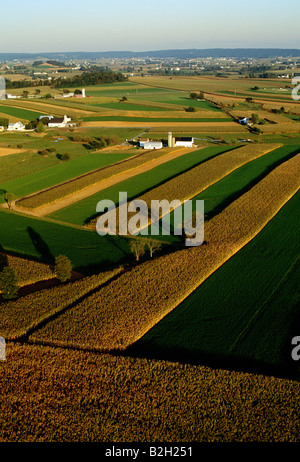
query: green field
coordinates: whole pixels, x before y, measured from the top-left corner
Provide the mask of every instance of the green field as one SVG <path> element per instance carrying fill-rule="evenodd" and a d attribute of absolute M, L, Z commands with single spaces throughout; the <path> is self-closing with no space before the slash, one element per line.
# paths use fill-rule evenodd
<path fill-rule="evenodd" d="M 56 159 L 56 165 L 42 170 L 37 173 L 33 173 L 17 179 L 7 182 L 1 183 L 1 189 L 4 189 L 14 194 L 16 198 L 21 198 L 39 191 L 53 186 L 89 172 L 106 167 L 107 166 L 126 159 L 135 154 L 133 153 L 109 153 L 105 154 L 100 152 L 97 153 L 87 154 L 67 162 L 60 162 Z M 35 157 L 35 161 L 40 157 L 36 153 Z M 4 200 L 0 196 L 0 202 Z"/>
<path fill-rule="evenodd" d="M 42 219 L 33 218 L 17 213 L 6 211 L 0 211 L 0 247 L 1 251 L 5 251 L 37 259 L 47 263 L 53 264 L 55 257 L 61 254 L 65 255 L 70 258 L 74 269 L 87 271 L 87 267 L 90 271 L 95 267 L 103 267 L 107 269 L 124 261 L 130 252 L 127 241 L 117 236 L 100 237 L 96 232 L 84 230 Z"/>
<path fill-rule="evenodd" d="M 183 302 L 153 328 L 134 346 L 133 351 L 137 354 L 153 355 L 160 358 L 168 358 L 186 361 L 197 361 L 217 365 L 223 368 L 236 366 L 245 367 L 267 367 L 275 366 L 279 369 L 292 366 L 290 356 L 291 351 L 289 334 L 293 326 L 294 318 L 299 319 L 299 306 L 294 310 L 296 302 L 299 298 L 299 285 L 295 284 L 296 272 L 300 266 L 295 264 L 299 258 L 300 249 L 299 234 L 300 216 L 299 212 L 300 200 L 299 191 L 278 213 L 254 239 L 216 271 Z M 296 292 L 284 298 L 291 286 Z M 280 304 L 276 297 L 277 291 L 284 303 Z M 276 307 L 276 317 L 271 307 Z M 269 353 L 265 357 L 266 349 Z"/>
<path fill-rule="evenodd" d="M 0 113 L 9 115 L 24 120 L 31 121 L 35 119 L 40 117 L 41 115 L 45 115 L 45 112 L 38 112 L 21 108 L 17 107 L 13 107 L 4 105 L 0 105 Z"/>
<path fill-rule="evenodd" d="M 83 225 L 86 221 L 95 215 L 96 211 L 96 206 L 99 201 L 105 199 L 109 199 L 118 205 L 119 197 L 119 191 L 127 192 L 128 200 L 132 199 L 160 184 L 215 156 L 232 149 L 232 147 L 213 146 L 197 151 L 195 151 L 179 157 L 164 164 L 163 167 L 159 166 L 149 171 L 133 177 L 117 184 L 70 206 L 53 213 L 48 217 L 61 221 L 79 225 Z"/>

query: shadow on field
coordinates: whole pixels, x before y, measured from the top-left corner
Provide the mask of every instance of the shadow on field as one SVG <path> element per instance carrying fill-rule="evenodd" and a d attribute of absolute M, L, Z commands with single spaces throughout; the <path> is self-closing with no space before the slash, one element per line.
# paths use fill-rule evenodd
<path fill-rule="evenodd" d="M 36 232 L 33 228 L 29 227 L 27 227 L 27 231 L 32 242 L 36 250 L 40 256 L 42 261 L 52 265 L 55 263 L 55 259 L 51 252 L 49 247 L 47 244 L 40 235 L 40 234 Z"/>
<path fill-rule="evenodd" d="M 282 352 L 282 358 L 281 362 L 272 364 L 262 361 L 256 360 L 252 360 L 248 357 L 237 357 L 229 354 L 219 355 L 200 351 L 193 351 L 183 348 L 170 347 L 159 345 L 149 344 L 138 341 L 126 349 L 125 355 L 135 358 L 144 358 L 154 360 L 161 360 L 175 362 L 185 364 L 209 367 L 213 369 L 221 369 L 236 372 L 248 373 L 274 377 L 288 379 L 300 382 L 300 361 L 294 361 L 291 356 L 293 346 L 291 346 L 291 339 L 297 335 L 297 328 L 300 324 L 300 314 L 298 314 L 292 322 L 293 327 L 287 337 L 287 341 Z"/>

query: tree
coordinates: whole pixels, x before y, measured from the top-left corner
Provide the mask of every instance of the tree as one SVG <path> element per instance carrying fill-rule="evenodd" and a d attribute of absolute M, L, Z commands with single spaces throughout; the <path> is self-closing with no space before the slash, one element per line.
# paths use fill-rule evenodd
<path fill-rule="evenodd" d="M 30 91 L 24 90 L 23 92 L 23 96 L 24 98 L 28 98 L 29 92 Z"/>
<path fill-rule="evenodd" d="M 2 118 L 1 116 L 0 121 L 0 126 L 4 126 L 3 127 L 7 128 L 9 123 L 9 119 L 5 118 Z"/>
<path fill-rule="evenodd" d="M 142 239 L 135 239 L 130 241 L 130 248 L 132 252 L 135 256 L 136 257 L 136 261 L 140 261 L 139 260 L 145 253 L 146 242 Z"/>
<path fill-rule="evenodd" d="M 2 295 L 4 299 L 12 299 L 16 297 L 18 292 L 18 279 L 16 274 L 13 268 L 6 266 L 0 274 L 0 288 L 2 291 Z"/>
<path fill-rule="evenodd" d="M 65 162 L 69 160 L 70 158 L 70 154 L 66 153 L 65 153 L 61 155 L 61 160 L 63 160 Z"/>
<path fill-rule="evenodd" d="M 193 92 L 190 94 L 190 98 L 194 100 L 196 100 L 198 97 L 197 93 Z"/>
<path fill-rule="evenodd" d="M 70 261 L 68 257 L 63 255 L 59 255 L 59 256 L 55 258 L 55 274 L 58 279 L 63 283 L 70 279 L 71 277 L 72 270 L 72 266 Z"/>
<path fill-rule="evenodd" d="M 148 248 L 150 253 L 150 257 L 152 258 L 154 253 L 157 251 L 159 251 L 161 249 L 162 245 L 160 242 L 155 240 L 150 239 L 148 240 L 147 240 L 146 244 Z"/>
<path fill-rule="evenodd" d="M 253 124 L 257 124 L 258 123 L 260 119 L 258 114 L 254 113 L 253 113 L 251 117 L 252 121 Z"/>
<path fill-rule="evenodd" d="M 35 91 L 35 95 L 38 95 L 36 96 L 40 95 L 41 91 L 40 89 L 36 89 Z"/>
<path fill-rule="evenodd" d="M 75 89 L 74 94 L 77 95 L 81 95 L 82 93 L 83 92 L 79 89 Z"/>
<path fill-rule="evenodd" d="M 194 107 L 190 107 L 192 106 L 189 107 L 185 109 L 187 113 L 188 112 L 196 112 L 196 108 Z"/>
<path fill-rule="evenodd" d="M 7 204 L 9 209 L 13 208 L 13 204 L 14 204 L 15 197 L 13 193 L 12 193 L 7 192 L 3 193 L 3 198 Z"/>
<path fill-rule="evenodd" d="M 40 122 L 38 123 L 36 129 L 37 133 L 43 133 L 45 130 L 45 126 L 43 122 L 42 121 L 38 121 Z"/>

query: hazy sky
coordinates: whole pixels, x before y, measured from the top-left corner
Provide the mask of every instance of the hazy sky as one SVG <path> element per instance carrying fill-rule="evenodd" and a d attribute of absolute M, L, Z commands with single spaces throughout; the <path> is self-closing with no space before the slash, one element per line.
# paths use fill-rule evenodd
<path fill-rule="evenodd" d="M 89 0 L 56 0 L 29 3 L 22 0 L 11 2 L 0 0 L 0 52 L 108 51 L 124 50 L 141 51 L 180 48 L 212 48 L 219 47 L 236 48 L 243 47 L 248 48 L 257 47 L 300 48 L 299 20 L 300 14 L 300 0 L 252 0 L 248 1 L 238 0 L 151 0 L 113 0 L 109 1 Z"/>

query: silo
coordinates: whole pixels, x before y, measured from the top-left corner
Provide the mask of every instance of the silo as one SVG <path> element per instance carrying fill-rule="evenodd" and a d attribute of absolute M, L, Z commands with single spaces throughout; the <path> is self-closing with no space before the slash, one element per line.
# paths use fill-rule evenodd
<path fill-rule="evenodd" d="M 173 147 L 173 143 L 172 132 L 168 132 L 168 147 Z"/>
<path fill-rule="evenodd" d="M 82 89 L 82 98 L 85 98 L 85 89 Z"/>

